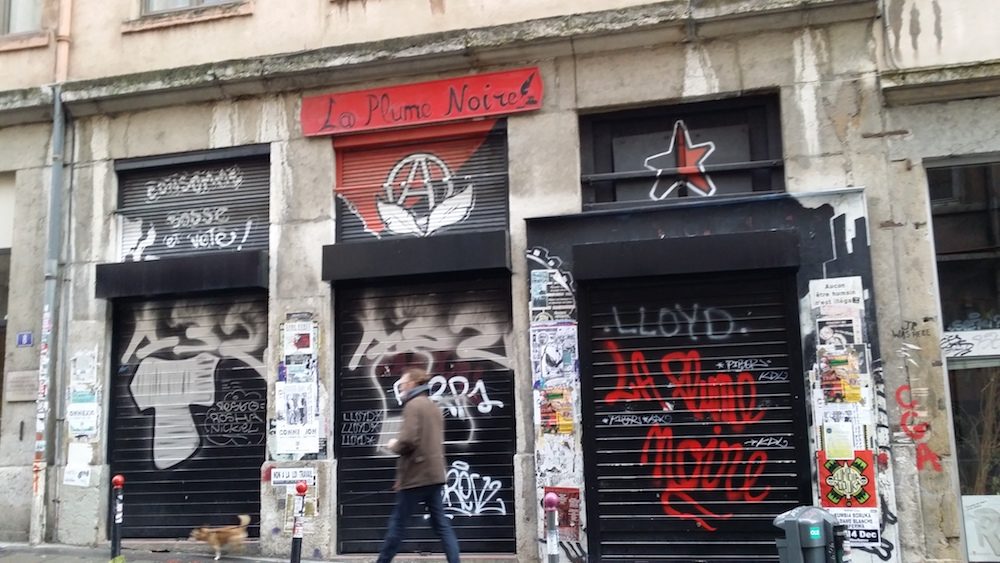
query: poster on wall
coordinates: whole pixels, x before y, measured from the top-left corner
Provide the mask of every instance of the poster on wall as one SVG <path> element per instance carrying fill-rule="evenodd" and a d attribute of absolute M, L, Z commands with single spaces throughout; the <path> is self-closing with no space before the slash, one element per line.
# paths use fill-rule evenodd
<path fill-rule="evenodd" d="M 580 533 L 580 489 L 572 487 L 552 487 L 546 486 L 543 491 L 546 495 L 551 492 L 556 494 L 558 499 L 557 510 L 559 541 L 578 541 Z"/>
<path fill-rule="evenodd" d="M 545 388 L 538 391 L 540 402 L 540 425 L 543 433 L 569 434 L 574 433 L 573 398 L 573 389 L 568 387 L 551 388 Z"/>
<path fill-rule="evenodd" d="M 300 455 L 315 454 L 321 451 L 323 441 L 321 437 L 323 424 L 318 381 L 317 358 L 317 342 L 318 326 L 312 319 L 312 315 L 307 313 L 291 313 L 281 328 L 282 356 L 278 371 L 278 380 L 275 384 L 275 452 L 279 454 L 295 454 Z"/>
<path fill-rule="evenodd" d="M 841 460 L 829 458 L 823 450 L 817 453 L 817 465 L 819 469 L 819 483 L 820 505 L 836 516 L 841 523 L 847 526 L 853 546 L 877 544 L 879 540 L 880 521 L 874 459 L 874 452 L 870 450 L 854 451 L 850 459 Z"/>
<path fill-rule="evenodd" d="M 98 437 L 99 419 L 101 410 L 97 382 L 97 355 L 96 350 L 76 354 L 71 358 L 70 379 L 66 416 L 70 435 L 76 437 L 90 440 Z"/>
<path fill-rule="evenodd" d="M 577 323 L 561 322 L 559 323 L 536 323 L 531 326 L 531 349 L 533 378 L 536 389 L 540 389 L 572 386 L 577 380 L 578 366 Z"/>
<path fill-rule="evenodd" d="M 871 385 L 871 379 L 868 352 L 864 345 L 850 345 L 839 347 L 820 346 L 817 350 L 817 365 L 821 395 L 824 403 L 865 403 L 867 392 Z"/>
<path fill-rule="evenodd" d="M 569 281 L 565 274 L 557 269 L 536 269 L 531 271 L 530 294 L 530 308 L 532 322 L 571 320 L 575 309 L 575 298 Z"/>
<path fill-rule="evenodd" d="M 967 549 L 970 562 L 995 562 L 1000 561 L 1000 495 L 962 495 L 963 513 L 967 538 Z"/>

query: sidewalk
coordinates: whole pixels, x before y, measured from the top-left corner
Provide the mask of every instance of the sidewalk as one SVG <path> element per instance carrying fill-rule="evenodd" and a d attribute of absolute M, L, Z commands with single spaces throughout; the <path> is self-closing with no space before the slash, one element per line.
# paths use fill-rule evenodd
<path fill-rule="evenodd" d="M 93 548 L 48 544 L 36 546 L 17 543 L 0 543 L 0 562 L 5 563 L 110 563 L 110 551 L 108 547 Z M 123 547 L 122 553 L 127 563 L 213 563 L 214 554 L 209 546 L 192 543 L 170 551 L 152 551 L 147 548 Z M 288 563 L 289 558 L 272 558 L 250 555 L 223 555 L 219 562 L 242 563 Z M 468 563 L 517 563 L 517 555 L 472 554 L 461 557 Z M 395 563 L 442 563 L 446 560 L 440 555 L 419 555 L 403 553 L 394 558 Z M 375 560 L 375 556 L 346 555 L 327 560 L 302 559 L 302 563 L 369 563 Z M 252 554 L 256 549 L 256 545 L 248 545 L 246 550 Z"/>
<path fill-rule="evenodd" d="M 42 561 L 49 563 L 109 563 L 111 551 L 107 548 L 90 548 L 56 545 L 31 546 L 26 544 L 0 544 L 0 562 L 9 563 L 32 563 Z M 209 546 L 204 546 L 204 553 L 192 553 L 187 549 L 183 552 L 154 552 L 145 550 L 124 548 L 122 553 L 127 563 L 213 563 L 214 554 Z M 256 556 L 224 555 L 219 562 L 281 562 L 288 563 L 288 558 L 278 559 Z M 303 559 L 303 563 L 316 561 Z"/>

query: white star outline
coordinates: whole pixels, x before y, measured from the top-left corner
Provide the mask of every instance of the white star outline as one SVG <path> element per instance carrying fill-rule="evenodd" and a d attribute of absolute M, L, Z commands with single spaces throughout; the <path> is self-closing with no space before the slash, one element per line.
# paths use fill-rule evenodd
<path fill-rule="evenodd" d="M 709 141 L 698 144 L 693 144 L 689 131 L 683 120 L 677 120 L 674 126 L 668 150 L 647 157 L 644 162 L 644 167 L 657 173 L 655 181 L 649 192 L 650 199 L 657 201 L 662 200 L 669 196 L 679 185 L 683 184 L 705 197 L 711 196 L 716 193 L 716 186 L 704 169 L 704 162 L 715 150 L 715 142 Z M 698 148 L 707 147 L 707 151 L 699 160 L 695 166 L 703 175 L 710 188 L 708 194 L 686 180 L 677 180 L 661 195 L 657 197 L 656 192 L 663 169 L 650 165 L 650 161 L 662 157 L 672 154 L 675 148 L 677 133 L 679 128 L 683 130 L 686 146 L 692 148 Z"/>

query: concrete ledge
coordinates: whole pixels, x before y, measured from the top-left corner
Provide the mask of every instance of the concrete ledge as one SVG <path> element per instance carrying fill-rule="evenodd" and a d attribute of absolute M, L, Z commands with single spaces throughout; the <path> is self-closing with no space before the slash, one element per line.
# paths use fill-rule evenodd
<path fill-rule="evenodd" d="M 401 82 L 407 76 L 513 62 L 554 55 L 628 46 L 630 37 L 676 41 L 723 34 L 758 33 L 763 31 L 870 18 L 876 14 L 875 0 L 721 0 L 692 8 L 687 0 L 669 0 L 635 7 L 554 17 L 485 28 L 452 31 L 366 43 L 336 46 L 294 53 L 235 60 L 66 83 L 63 97 L 75 115 L 81 116 L 217 100 L 232 97 L 356 83 L 372 77 L 397 76 Z"/>
<path fill-rule="evenodd" d="M 881 80 L 882 89 L 887 105 L 894 106 L 941 102 L 1000 95 L 1000 60 L 979 63 L 890 71 L 882 73 Z"/>
<path fill-rule="evenodd" d="M 16 125 L 27 123 L 45 121 L 51 121 L 53 100 L 52 89 L 45 87 L 4 91 L 0 93 L 0 127 Z"/>

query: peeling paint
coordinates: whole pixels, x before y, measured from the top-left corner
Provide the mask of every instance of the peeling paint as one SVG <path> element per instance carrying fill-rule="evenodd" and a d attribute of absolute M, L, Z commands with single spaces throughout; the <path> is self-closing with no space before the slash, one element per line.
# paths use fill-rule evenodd
<path fill-rule="evenodd" d="M 793 43 L 795 67 L 795 80 L 798 86 L 798 108 L 802 117 L 803 135 L 809 154 L 813 155 L 821 153 L 820 148 L 818 115 L 818 83 L 819 79 L 817 46 L 811 30 L 805 29 Z"/>
<path fill-rule="evenodd" d="M 687 44 L 685 50 L 685 69 L 682 93 L 687 96 L 705 95 L 719 90 L 719 81 L 708 53 L 702 44 Z"/>

